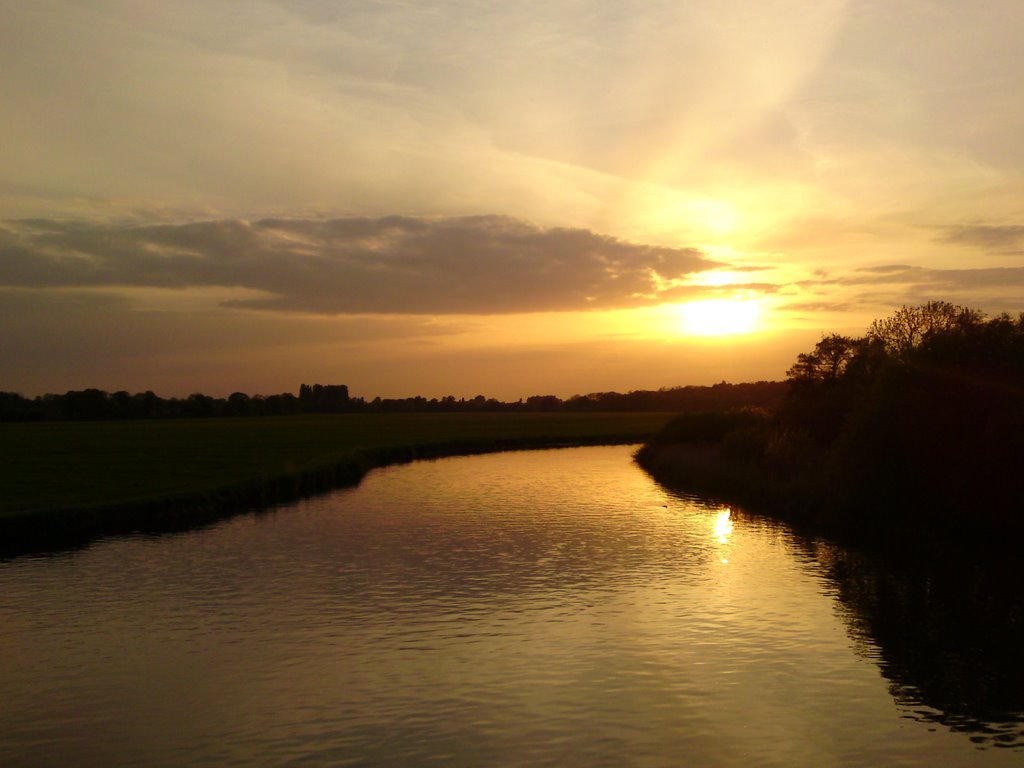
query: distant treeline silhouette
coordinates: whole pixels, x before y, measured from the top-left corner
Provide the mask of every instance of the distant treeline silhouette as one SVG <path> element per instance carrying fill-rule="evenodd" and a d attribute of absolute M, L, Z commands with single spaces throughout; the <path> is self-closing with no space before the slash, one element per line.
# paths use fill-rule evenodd
<path fill-rule="evenodd" d="M 124 419 L 243 417 L 314 413 L 478 412 L 609 411 L 718 411 L 746 407 L 773 408 L 780 403 L 788 387 L 785 382 L 764 382 L 733 384 L 723 382 L 712 386 L 684 386 L 653 391 L 605 392 L 574 396 L 564 400 L 553 395 L 538 395 L 514 402 L 504 402 L 481 395 L 468 399 L 451 396 L 430 399 L 420 396 L 396 399 L 350 397 L 347 385 L 301 384 L 298 396 L 291 393 L 251 396 L 238 391 L 222 399 L 198 393 L 184 398 L 161 398 L 151 391 L 133 394 L 123 391 L 111 393 L 97 389 L 78 390 L 29 398 L 16 393 L 0 392 L 0 421 L 100 420 Z"/>
<path fill-rule="evenodd" d="M 641 463 L 666 482 L 715 493 L 762 509 L 785 512 L 848 533 L 884 533 L 899 528 L 914 535 L 937 534 L 939 538 L 1009 524 L 1024 529 L 1024 517 L 1018 513 L 1024 493 L 1024 315 L 987 318 L 982 312 L 941 301 L 902 308 L 890 317 L 873 322 L 864 337 L 825 335 L 811 352 L 800 354 L 788 374 L 789 392 L 774 413 L 699 414 L 677 418 L 638 455 Z"/>

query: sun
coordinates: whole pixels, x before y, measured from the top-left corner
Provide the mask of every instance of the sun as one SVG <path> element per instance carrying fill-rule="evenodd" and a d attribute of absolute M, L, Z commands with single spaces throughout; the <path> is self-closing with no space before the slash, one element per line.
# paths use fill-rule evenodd
<path fill-rule="evenodd" d="M 728 299 L 711 299 L 691 302 L 679 305 L 682 332 L 694 336 L 720 336 L 752 333 L 758 330 L 761 316 L 761 309 L 758 302 Z"/>

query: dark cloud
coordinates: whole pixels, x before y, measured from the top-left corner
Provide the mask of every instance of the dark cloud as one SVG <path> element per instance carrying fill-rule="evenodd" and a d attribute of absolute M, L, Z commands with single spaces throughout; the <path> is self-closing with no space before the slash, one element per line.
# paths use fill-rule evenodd
<path fill-rule="evenodd" d="M 1005 254 L 1018 254 L 1024 252 L 1024 225 L 976 225 L 949 226 L 939 228 L 943 233 L 939 240 L 949 243 L 974 247 Z"/>
<path fill-rule="evenodd" d="M 631 243 L 579 229 L 542 229 L 508 217 L 488 216 L 434 220 L 397 217 L 323 220 L 268 219 L 252 222 L 225 220 L 172 225 L 131 226 L 24 219 L 0 225 L 0 285 L 28 287 L 91 287 L 136 286 L 174 288 L 219 286 L 263 291 L 265 296 L 232 300 L 233 307 L 325 313 L 484 314 L 638 306 L 666 300 L 671 281 L 723 265 L 693 248 L 674 248 Z"/>

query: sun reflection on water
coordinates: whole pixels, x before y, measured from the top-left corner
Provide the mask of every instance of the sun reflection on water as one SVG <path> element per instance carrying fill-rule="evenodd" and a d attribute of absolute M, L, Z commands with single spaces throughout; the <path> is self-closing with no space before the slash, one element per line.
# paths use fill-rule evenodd
<path fill-rule="evenodd" d="M 728 507 L 717 513 L 714 523 L 714 536 L 719 544 L 729 544 L 729 537 L 733 531 L 733 523 L 731 519 L 731 511 Z M 723 564 L 728 564 L 728 558 L 722 556 L 719 561 Z"/>
<path fill-rule="evenodd" d="M 731 510 L 727 508 L 718 513 L 714 525 L 714 534 L 719 543 L 728 543 L 728 538 L 731 534 L 733 530 L 733 523 L 731 519 Z"/>

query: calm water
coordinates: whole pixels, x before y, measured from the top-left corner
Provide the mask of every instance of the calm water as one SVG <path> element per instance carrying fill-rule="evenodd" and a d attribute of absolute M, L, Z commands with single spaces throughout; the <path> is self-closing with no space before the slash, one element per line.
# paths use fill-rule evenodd
<path fill-rule="evenodd" d="M 375 472 L 359 487 L 183 534 L 105 540 L 75 553 L 0 562 L 0 766 L 325 765 L 409 766 L 1022 765 L 1018 678 L 1006 681 L 996 663 L 1019 647 L 990 649 L 938 638 L 929 608 L 936 582 L 890 584 L 891 575 L 842 550 L 801 540 L 786 529 L 665 492 L 630 462 L 630 448 L 618 447 L 499 454 L 421 463 Z M 913 667 L 936 654 L 944 681 Z M 992 610 L 1015 628 L 1019 614 Z M 981 697 L 955 687 L 985 685 Z"/>

